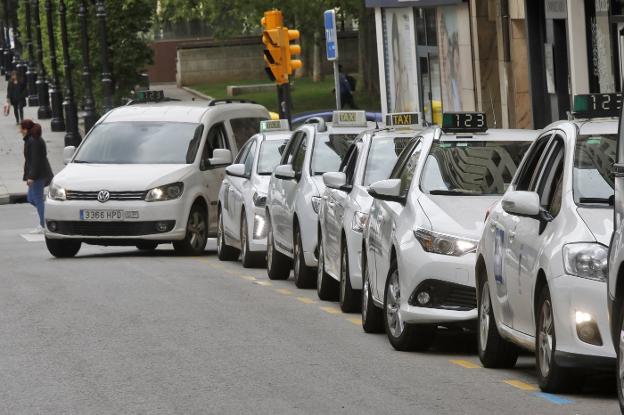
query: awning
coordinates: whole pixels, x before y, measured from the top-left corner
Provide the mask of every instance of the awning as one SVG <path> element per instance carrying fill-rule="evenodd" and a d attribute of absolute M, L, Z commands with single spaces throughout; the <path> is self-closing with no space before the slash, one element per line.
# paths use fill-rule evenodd
<path fill-rule="evenodd" d="M 458 4 L 462 2 L 462 0 L 366 0 L 365 3 L 366 7 L 370 8 L 383 7 L 381 8 L 394 7 L 430 7 L 450 5 Z"/>

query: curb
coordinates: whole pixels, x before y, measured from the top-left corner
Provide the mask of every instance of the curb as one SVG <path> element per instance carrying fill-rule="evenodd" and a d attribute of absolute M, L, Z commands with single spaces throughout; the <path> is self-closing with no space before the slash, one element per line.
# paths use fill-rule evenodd
<path fill-rule="evenodd" d="M 180 87 L 187 92 L 199 98 L 209 101 L 213 99 L 212 97 L 202 93 L 192 88 L 184 86 Z"/>

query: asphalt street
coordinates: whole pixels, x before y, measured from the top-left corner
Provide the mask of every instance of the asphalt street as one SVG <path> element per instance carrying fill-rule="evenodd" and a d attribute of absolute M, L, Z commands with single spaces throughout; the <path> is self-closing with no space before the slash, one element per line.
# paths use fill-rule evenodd
<path fill-rule="evenodd" d="M 403 353 L 394 351 L 384 336 L 364 334 L 357 314 L 342 314 L 336 304 L 319 301 L 314 290 L 297 290 L 291 281 L 270 282 L 264 269 L 246 270 L 238 263 L 219 263 L 212 242 L 204 257 L 175 257 L 171 246 L 163 246 L 153 253 L 142 253 L 132 248 L 109 248 L 84 246 L 77 258 L 65 260 L 52 259 L 40 237 L 27 234 L 37 221 L 34 209 L 27 205 L 0 205 L 0 414 L 246 414 L 618 414 L 615 378 L 609 374 L 589 379 L 582 393 L 572 395 L 546 395 L 537 390 L 533 356 L 523 356 L 514 370 L 490 370 L 480 367 L 474 334 L 447 333 L 439 337 L 433 350 L 426 353 Z"/>

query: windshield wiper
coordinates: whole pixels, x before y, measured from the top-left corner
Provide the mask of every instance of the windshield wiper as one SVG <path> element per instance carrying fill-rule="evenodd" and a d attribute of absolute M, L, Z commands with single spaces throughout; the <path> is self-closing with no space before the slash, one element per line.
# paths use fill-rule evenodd
<path fill-rule="evenodd" d="M 458 190 L 433 190 L 428 193 L 432 195 L 436 195 L 465 196 L 478 196 L 482 194 L 477 193 L 469 192 Z"/>
<path fill-rule="evenodd" d="M 611 196 L 608 198 L 583 197 L 579 198 L 579 203 L 584 204 L 605 204 L 611 206 L 615 205 L 614 204 L 614 196 Z"/>
<path fill-rule="evenodd" d="M 84 164 L 88 164 L 91 162 L 80 160 L 75 160 L 73 161 L 71 162 L 73 163 Z"/>

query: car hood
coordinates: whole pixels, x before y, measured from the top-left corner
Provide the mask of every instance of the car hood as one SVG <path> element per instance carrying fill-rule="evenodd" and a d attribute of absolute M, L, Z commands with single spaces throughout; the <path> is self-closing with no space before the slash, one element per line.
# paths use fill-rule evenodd
<path fill-rule="evenodd" d="M 499 200 L 501 196 L 453 196 L 431 195 L 423 195 L 419 198 L 419 202 L 424 212 L 429 219 L 432 225 L 432 230 L 437 232 L 464 237 L 475 240 L 479 240 L 481 236 L 487 209 Z"/>
<path fill-rule="evenodd" d="M 611 237 L 613 230 L 613 209 L 605 208 L 588 208 L 580 207 L 576 210 L 598 242 L 607 246 L 609 246 Z"/>
<path fill-rule="evenodd" d="M 130 191 L 143 191 L 158 186 L 175 182 L 182 181 L 193 169 L 194 165 L 182 165 L 160 164 L 156 165 L 104 164 L 89 164 L 69 163 L 54 179 L 55 184 L 73 191 L 117 190 Z"/>

